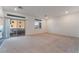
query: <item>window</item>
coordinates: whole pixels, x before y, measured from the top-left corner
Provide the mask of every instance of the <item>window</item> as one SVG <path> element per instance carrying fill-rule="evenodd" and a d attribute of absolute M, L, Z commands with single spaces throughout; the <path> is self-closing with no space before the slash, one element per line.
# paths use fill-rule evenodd
<path fill-rule="evenodd" d="M 40 25 L 42 25 L 41 22 L 42 21 L 35 21 L 34 26 L 35 24 L 35 29 L 41 29 L 42 26 Z"/>
<path fill-rule="evenodd" d="M 25 21 L 23 20 L 12 20 L 14 19 L 10 20 L 10 24 L 11 22 L 10 27 L 10 36 L 16 36 L 25 35 Z"/>
<path fill-rule="evenodd" d="M 14 21 L 11 22 L 14 23 Z"/>
<path fill-rule="evenodd" d="M 13 25 L 10 26 L 13 27 Z"/>
<path fill-rule="evenodd" d="M 22 23 L 20 22 L 19 22 L 20 24 Z"/>
<path fill-rule="evenodd" d="M 19 25 L 19 28 L 21 28 L 21 25 Z"/>

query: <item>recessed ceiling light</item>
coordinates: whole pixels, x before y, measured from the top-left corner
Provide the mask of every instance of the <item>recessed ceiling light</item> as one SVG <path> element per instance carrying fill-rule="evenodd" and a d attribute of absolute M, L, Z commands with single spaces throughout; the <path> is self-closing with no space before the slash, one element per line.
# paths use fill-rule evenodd
<path fill-rule="evenodd" d="M 65 11 L 66 14 L 70 13 L 68 12 L 70 11 Z"/>
<path fill-rule="evenodd" d="M 17 8 L 14 8 L 15 11 L 17 11 Z"/>

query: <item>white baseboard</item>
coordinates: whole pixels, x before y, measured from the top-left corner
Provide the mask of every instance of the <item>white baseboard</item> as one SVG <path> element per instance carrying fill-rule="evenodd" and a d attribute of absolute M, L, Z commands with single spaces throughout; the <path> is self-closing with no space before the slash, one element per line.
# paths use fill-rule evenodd
<path fill-rule="evenodd" d="M 28 35 L 36 35 L 45 34 L 49 34 L 61 36 L 74 38 L 78 38 L 79 40 L 79 37 L 71 36 L 59 33 L 51 33 L 47 32 L 43 32 L 41 33 L 37 33 L 25 34 Z"/>
<path fill-rule="evenodd" d="M 35 35 L 44 34 L 48 32 L 43 32 L 41 33 L 37 33 L 25 34 L 28 35 Z"/>
<path fill-rule="evenodd" d="M 79 37 L 68 35 L 63 34 L 59 33 L 49 33 L 48 31 L 48 34 L 57 35 L 66 37 L 77 38 L 79 39 Z"/>

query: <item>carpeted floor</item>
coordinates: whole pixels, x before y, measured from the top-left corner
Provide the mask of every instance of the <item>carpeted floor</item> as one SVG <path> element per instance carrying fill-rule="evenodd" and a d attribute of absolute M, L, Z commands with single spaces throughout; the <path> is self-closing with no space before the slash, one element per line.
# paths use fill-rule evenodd
<path fill-rule="evenodd" d="M 39 35 L 28 36 L 14 37 L 10 38 L 5 40 L 0 47 L 0 52 L 3 53 L 75 53 L 79 51 L 78 47 L 79 49 L 79 38 L 75 38 L 62 36 L 49 34 L 41 34 Z"/>

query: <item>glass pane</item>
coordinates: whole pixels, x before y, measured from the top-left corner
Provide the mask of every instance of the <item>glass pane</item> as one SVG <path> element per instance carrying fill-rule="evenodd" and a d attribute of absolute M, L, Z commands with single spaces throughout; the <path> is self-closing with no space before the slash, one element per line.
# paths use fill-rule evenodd
<path fill-rule="evenodd" d="M 17 24 L 18 28 L 22 29 L 26 28 L 25 27 L 24 23 L 25 24 L 24 20 L 18 20 L 18 26 Z"/>
<path fill-rule="evenodd" d="M 25 21 L 23 20 L 19 20 L 15 19 L 17 20 L 11 20 L 10 23 L 11 21 L 10 28 L 10 36 L 14 36 L 25 35 Z"/>
<path fill-rule="evenodd" d="M 2 38 L 3 28 L 3 21 L 4 20 L 0 19 L 0 38 Z"/>
<path fill-rule="evenodd" d="M 17 28 L 17 20 L 12 20 L 10 21 L 11 23 L 10 28 Z"/>

